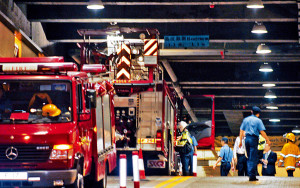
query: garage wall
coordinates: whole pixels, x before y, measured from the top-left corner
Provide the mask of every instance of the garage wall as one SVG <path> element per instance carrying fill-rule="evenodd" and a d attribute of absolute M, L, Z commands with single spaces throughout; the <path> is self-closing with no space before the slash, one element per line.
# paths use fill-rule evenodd
<path fill-rule="evenodd" d="M 33 52 L 27 45 L 22 42 L 22 57 L 37 57 L 38 55 Z"/>
<path fill-rule="evenodd" d="M 4 24 L 0 22 L 0 57 L 13 57 L 14 55 L 14 35 Z"/>
<path fill-rule="evenodd" d="M 14 33 L 9 29 L 1 22 L 0 23 L 0 57 L 14 57 L 15 39 Z M 36 57 L 39 55 L 33 51 L 23 42 L 22 41 L 21 50 L 21 57 Z"/>

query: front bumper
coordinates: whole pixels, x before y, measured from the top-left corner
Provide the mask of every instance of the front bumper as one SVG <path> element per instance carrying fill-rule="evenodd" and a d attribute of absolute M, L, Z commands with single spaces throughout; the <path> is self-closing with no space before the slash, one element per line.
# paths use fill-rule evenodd
<path fill-rule="evenodd" d="M 69 185 L 74 183 L 76 179 L 77 174 L 77 170 L 75 169 L 72 169 L 68 170 L 45 170 L 29 171 L 25 171 L 29 174 L 27 180 L 0 180 L 0 187 L 53 187 L 54 185 L 54 181 L 62 180 L 64 184 L 65 185 Z"/>

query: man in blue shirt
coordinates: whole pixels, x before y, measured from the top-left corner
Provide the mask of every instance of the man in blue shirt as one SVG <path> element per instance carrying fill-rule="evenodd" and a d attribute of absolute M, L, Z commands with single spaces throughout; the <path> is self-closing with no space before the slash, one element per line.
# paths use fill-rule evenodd
<path fill-rule="evenodd" d="M 244 119 L 240 128 L 240 142 L 239 147 L 242 147 L 242 140 L 245 134 L 246 138 L 245 140 L 246 152 L 248 157 L 247 164 L 247 169 L 249 177 L 249 181 L 259 181 L 256 177 L 258 155 L 257 157 L 258 151 L 258 142 L 259 134 L 260 134 L 266 139 L 266 143 L 270 146 L 270 142 L 268 137 L 266 133 L 265 132 L 265 127 L 263 123 L 259 118 L 261 111 L 259 107 L 255 106 L 252 109 L 252 115 L 247 117 Z"/>
<path fill-rule="evenodd" d="M 228 138 L 224 137 L 223 137 L 221 141 L 222 147 L 219 154 L 219 157 L 216 163 L 213 167 L 214 171 L 215 170 L 217 165 L 221 160 L 220 172 L 222 177 L 223 176 L 227 176 L 231 168 L 234 170 L 233 152 L 231 148 L 228 145 Z"/>

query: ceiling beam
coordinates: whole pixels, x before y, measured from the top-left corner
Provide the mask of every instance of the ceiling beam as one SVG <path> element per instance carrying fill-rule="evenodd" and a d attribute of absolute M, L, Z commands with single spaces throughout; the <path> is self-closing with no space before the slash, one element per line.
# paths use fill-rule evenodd
<path fill-rule="evenodd" d="M 85 18 L 83 19 L 31 19 L 30 21 L 34 22 L 51 23 L 111 23 L 115 22 L 120 23 L 198 23 L 196 22 L 201 23 L 232 22 L 237 23 L 237 22 L 241 23 L 242 22 L 297 22 L 297 18 L 232 18 L 234 19 L 226 18 L 184 18 L 180 19 L 158 18 L 160 19 L 154 18 L 146 18 L 134 19 L 128 18 L 130 19 L 124 18 Z"/>
<path fill-rule="evenodd" d="M 162 6 L 192 6 L 190 5 L 199 6 L 205 6 L 213 4 L 216 5 L 245 5 L 249 2 L 245 1 L 242 1 L 238 2 L 234 1 L 212 2 L 163 2 L 121 2 L 115 1 L 117 2 L 103 2 L 103 5 L 108 5 L 113 6 L 117 5 L 126 6 L 137 6 L 135 5 L 151 6 L 155 5 Z M 81 5 L 83 6 L 88 4 L 88 2 L 59 2 L 47 1 L 49 2 L 41 1 L 17 1 L 18 3 L 34 5 Z M 296 4 L 296 1 L 265 1 L 263 2 L 265 5 L 270 4 Z"/>
<path fill-rule="evenodd" d="M 264 90 L 269 89 L 273 89 L 271 90 L 276 89 L 300 89 L 300 87 L 290 86 L 274 87 L 270 88 L 264 87 L 260 86 L 262 87 L 214 87 L 208 86 L 210 87 L 200 86 L 184 86 L 180 88 L 185 89 L 214 89 L 212 90 L 220 89 L 239 89 L 237 90 L 242 89 L 262 89 Z"/>
<path fill-rule="evenodd" d="M 219 81 L 213 82 L 189 81 L 187 82 L 179 82 L 180 85 L 260 85 L 268 83 L 281 84 L 300 84 L 300 81 L 248 81 L 250 82 L 244 81 L 226 82 L 217 82 Z M 168 83 L 170 83 L 169 81 Z"/>
<path fill-rule="evenodd" d="M 239 95 L 215 95 L 215 98 L 266 98 L 263 96 L 255 96 Z M 277 98 L 300 98 L 300 96 L 277 96 Z"/>
<path fill-rule="evenodd" d="M 263 39 L 259 40 L 255 39 L 247 39 L 243 40 L 237 39 L 211 39 L 210 38 L 209 43 L 296 43 L 300 42 L 297 40 L 279 39 Z M 48 40 L 52 42 L 67 43 L 81 43 L 85 40 L 81 39 L 60 39 L 56 40 Z M 106 43 L 107 41 L 107 39 L 90 39 L 89 43 Z M 139 39 L 125 39 L 125 40 L 130 42 L 131 43 L 143 43 L 143 41 Z M 164 39 L 160 39 L 159 42 L 160 44 L 164 44 Z"/>
<path fill-rule="evenodd" d="M 282 109 L 278 110 L 261 110 L 261 112 L 267 113 L 271 112 L 272 113 L 299 113 L 300 111 L 300 110 L 287 110 Z M 239 109 L 241 110 L 237 109 L 232 110 L 226 109 L 216 109 L 215 112 L 217 113 L 230 112 L 234 111 L 241 112 L 250 112 L 250 111 L 248 108 L 247 110 Z M 205 112 L 211 112 L 211 110 L 194 110 L 196 109 L 193 110 L 196 114 L 200 112 L 202 113 Z"/>
<path fill-rule="evenodd" d="M 299 121 L 300 119 L 300 118 L 277 118 L 280 119 L 282 121 Z M 227 120 L 225 119 L 219 119 L 214 121 L 218 122 L 227 122 Z M 274 117 L 270 118 L 259 118 L 262 120 L 268 120 L 273 118 Z"/>

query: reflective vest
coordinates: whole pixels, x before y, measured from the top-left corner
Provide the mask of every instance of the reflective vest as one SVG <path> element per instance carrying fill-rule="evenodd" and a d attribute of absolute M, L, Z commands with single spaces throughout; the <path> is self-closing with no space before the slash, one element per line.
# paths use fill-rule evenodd
<path fill-rule="evenodd" d="M 284 167 L 285 165 L 286 170 L 295 170 L 295 166 L 297 161 L 299 161 L 300 157 L 299 147 L 295 144 L 291 142 L 287 142 L 283 147 L 281 153 L 279 157 L 279 161 L 282 162 L 284 162 Z"/>
<path fill-rule="evenodd" d="M 266 142 L 265 138 L 261 135 L 259 135 L 259 141 L 258 146 L 258 150 L 264 150 L 266 143 Z"/>
<path fill-rule="evenodd" d="M 186 130 L 182 132 L 182 138 L 177 142 L 177 146 L 184 146 L 187 142 L 188 140 L 189 142 L 189 143 L 193 144 L 193 142 L 189 132 Z"/>

